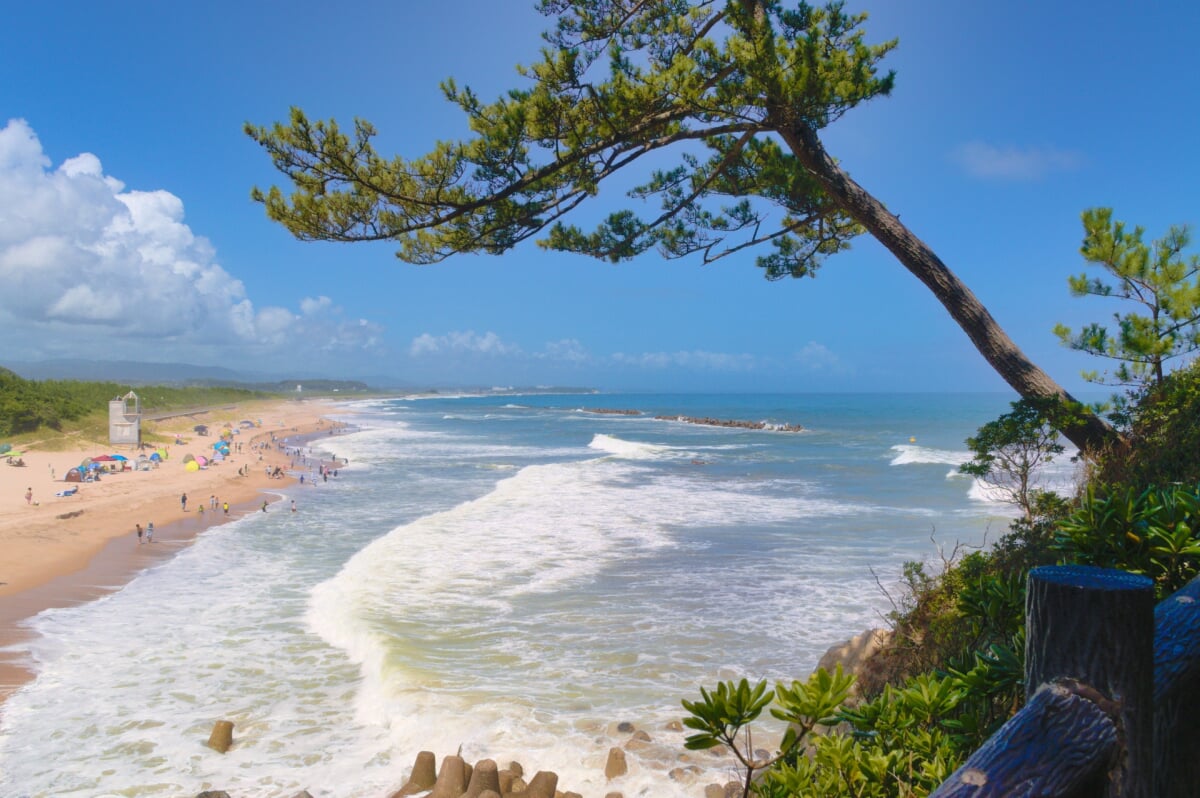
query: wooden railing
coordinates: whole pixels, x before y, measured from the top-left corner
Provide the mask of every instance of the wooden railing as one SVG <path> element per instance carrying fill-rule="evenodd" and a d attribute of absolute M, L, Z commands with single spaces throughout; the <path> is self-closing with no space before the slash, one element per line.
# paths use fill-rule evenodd
<path fill-rule="evenodd" d="M 1033 569 L 1029 575 L 1026 608 L 1026 705 L 973 754 L 930 798 L 977 798 L 1011 796 L 1054 798 L 1193 798 L 1200 796 L 1200 577 L 1155 606 L 1151 579 L 1120 571 L 1084 566 L 1054 566 Z"/>

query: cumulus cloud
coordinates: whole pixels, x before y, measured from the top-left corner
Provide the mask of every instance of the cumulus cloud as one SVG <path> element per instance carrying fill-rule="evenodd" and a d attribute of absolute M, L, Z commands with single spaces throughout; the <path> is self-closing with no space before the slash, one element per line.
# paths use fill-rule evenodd
<path fill-rule="evenodd" d="M 212 245 L 185 225 L 183 200 L 164 190 L 128 190 L 120 180 L 105 174 L 98 156 L 87 152 L 65 160 L 56 170 L 26 120 L 14 119 L 0 130 L 0 285 L 0 317 L 21 324 L 26 332 L 43 328 L 59 335 L 76 333 L 83 342 L 97 332 L 110 341 L 140 339 L 203 346 L 237 345 L 265 354 L 303 334 L 306 340 L 319 340 L 327 348 L 368 347 L 378 343 L 381 328 L 363 320 L 344 322 L 327 296 L 303 300 L 299 314 L 278 306 L 254 307 L 242 283 L 219 266 Z"/>
<path fill-rule="evenodd" d="M 506 356 L 517 355 L 521 353 L 520 347 L 504 343 L 493 331 L 480 335 L 471 330 L 451 332 L 440 336 L 424 333 L 415 338 L 410 345 L 410 355 L 417 357 L 449 354 L 473 354 L 493 356 Z"/>
<path fill-rule="evenodd" d="M 968 174 L 977 178 L 1022 181 L 1038 180 L 1053 172 L 1071 171 L 1079 168 L 1084 160 L 1080 153 L 1068 150 L 1007 147 L 1000 147 L 981 141 L 974 141 L 963 145 L 952 153 L 952 159 L 965 169 Z"/>

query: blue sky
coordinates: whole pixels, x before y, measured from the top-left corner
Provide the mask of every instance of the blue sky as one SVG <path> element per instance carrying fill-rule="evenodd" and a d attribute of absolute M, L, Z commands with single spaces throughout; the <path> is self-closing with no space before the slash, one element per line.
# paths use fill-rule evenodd
<path fill-rule="evenodd" d="M 753 251 L 708 266 L 649 255 L 619 265 L 538 250 L 531 242 L 502 257 L 459 256 L 437 266 L 407 266 L 386 245 L 297 243 L 249 200 L 250 188 L 279 182 L 266 156 L 242 131 L 242 123 L 283 121 L 294 104 L 314 118 L 367 119 L 377 125 L 379 151 L 412 157 L 465 132 L 461 115 L 441 98 L 437 83 L 451 76 L 488 99 L 519 83 L 513 66 L 534 61 L 546 21 L 524 0 L 463 0 L 459 2 L 72 2 L 8 4 L 0 34 L 0 332 L 0 363 L 67 356 L 210 364 L 295 376 L 391 375 L 414 385 L 586 385 L 608 390 L 852 391 L 1006 389 L 925 288 L 869 237 L 827 263 L 816 279 L 768 283 L 754 265 Z M 901 41 L 885 64 L 898 72 L 894 94 L 853 111 L 823 134 L 828 150 L 959 274 L 1030 357 L 1071 390 L 1085 389 L 1078 372 L 1103 364 L 1060 347 L 1051 328 L 1109 318 L 1118 306 L 1068 296 L 1067 276 L 1082 271 L 1080 211 L 1105 205 L 1155 239 L 1171 224 L 1200 222 L 1199 89 L 1194 51 L 1200 5 L 1189 3 L 880 1 L 847 5 L 870 13 L 868 39 Z M 615 201 L 608 191 L 586 213 L 589 220 Z"/>

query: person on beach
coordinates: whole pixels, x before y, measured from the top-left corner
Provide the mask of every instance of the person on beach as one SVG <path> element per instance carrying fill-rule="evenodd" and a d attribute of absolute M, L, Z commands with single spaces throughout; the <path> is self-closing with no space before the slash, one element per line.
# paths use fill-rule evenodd
<path fill-rule="evenodd" d="M 146 529 L 146 543 L 153 543 L 154 526 L 153 522 L 148 522 Z"/>
<path fill-rule="evenodd" d="M 184 513 L 187 509 L 187 502 L 188 498 L 186 493 L 181 494 L 181 508 Z"/>
<path fill-rule="evenodd" d="M 262 512 L 266 513 L 267 511 L 268 505 L 268 501 L 264 500 L 261 508 Z"/>
<path fill-rule="evenodd" d="M 291 502 L 291 512 L 294 512 L 293 513 L 297 511 L 296 504 L 294 498 Z"/>
<path fill-rule="evenodd" d="M 31 504 L 33 495 L 31 487 L 28 487 L 25 495 L 25 499 L 27 504 Z"/>
<path fill-rule="evenodd" d="M 229 513 L 229 506 L 228 502 L 224 502 L 222 506 L 224 515 L 228 515 Z"/>
<path fill-rule="evenodd" d="M 203 503 L 202 504 L 198 506 L 198 514 L 202 517 L 204 516 L 205 512 L 205 507 Z"/>
<path fill-rule="evenodd" d="M 135 524 L 136 533 L 139 545 L 143 543 L 143 539 L 144 531 L 140 523 Z"/>

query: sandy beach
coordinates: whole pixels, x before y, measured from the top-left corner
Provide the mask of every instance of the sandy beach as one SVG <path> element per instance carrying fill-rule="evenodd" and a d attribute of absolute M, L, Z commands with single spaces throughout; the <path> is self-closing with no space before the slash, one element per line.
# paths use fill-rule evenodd
<path fill-rule="evenodd" d="M 142 429 L 173 441 L 148 447 L 164 449 L 169 456 L 152 470 L 104 473 L 97 482 L 69 483 L 63 480 L 68 471 L 90 456 L 122 454 L 133 464 L 139 452 L 133 446 L 114 446 L 105 441 L 83 441 L 69 450 L 39 451 L 36 444 L 21 447 L 24 467 L 11 465 L 0 455 L 0 701 L 32 676 L 21 642 L 28 634 L 19 623 L 43 610 L 92 600 L 124 585 L 141 570 L 179 551 L 204 529 L 261 510 L 271 491 L 293 483 L 293 477 L 271 478 L 267 469 L 288 469 L 292 460 L 271 441 L 317 435 L 332 431 L 337 426 L 323 417 L 332 407 L 326 402 L 281 400 L 212 408 L 144 424 Z M 227 424 L 237 430 L 230 458 L 197 471 L 185 470 L 185 455 L 208 455 L 221 429 Z M 153 522 L 154 543 L 140 543 L 134 527 Z M 192 430 L 198 423 L 210 426 L 211 434 L 202 437 Z M 261 422 L 257 427 L 242 427 L 242 420 Z M 79 488 L 73 496 L 57 495 L 70 488 Z M 217 510 L 208 506 L 215 495 Z M 186 509 L 180 498 L 187 494 Z"/>

